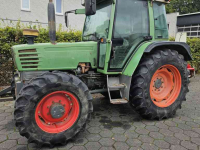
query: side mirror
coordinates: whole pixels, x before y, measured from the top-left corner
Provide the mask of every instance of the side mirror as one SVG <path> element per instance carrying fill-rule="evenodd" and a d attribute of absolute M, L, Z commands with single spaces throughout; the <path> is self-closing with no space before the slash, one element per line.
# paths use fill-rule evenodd
<path fill-rule="evenodd" d="M 85 0 L 85 12 L 86 16 L 88 16 L 96 14 L 96 0 Z"/>
<path fill-rule="evenodd" d="M 85 14 L 85 9 L 75 9 L 77 10 L 73 10 L 65 12 L 65 22 L 67 28 L 69 26 L 68 15 L 69 13 L 80 14 Z"/>

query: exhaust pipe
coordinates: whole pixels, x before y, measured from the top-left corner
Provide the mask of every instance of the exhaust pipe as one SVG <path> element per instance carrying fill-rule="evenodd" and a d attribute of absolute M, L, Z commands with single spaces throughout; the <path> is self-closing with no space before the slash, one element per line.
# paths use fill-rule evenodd
<path fill-rule="evenodd" d="M 55 8 L 53 2 L 53 0 L 49 0 L 48 7 L 48 19 L 49 33 L 50 40 L 52 44 L 56 44 L 56 28 L 55 13 Z"/>

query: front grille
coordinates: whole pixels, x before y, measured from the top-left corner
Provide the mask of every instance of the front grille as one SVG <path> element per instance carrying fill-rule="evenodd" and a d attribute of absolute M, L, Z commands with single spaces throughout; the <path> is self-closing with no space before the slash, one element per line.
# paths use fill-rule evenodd
<path fill-rule="evenodd" d="M 20 50 L 18 51 L 19 55 L 19 57 L 22 68 L 26 69 L 37 68 L 38 68 L 39 64 L 39 52 L 38 54 L 36 49 L 28 49 L 26 50 Z"/>

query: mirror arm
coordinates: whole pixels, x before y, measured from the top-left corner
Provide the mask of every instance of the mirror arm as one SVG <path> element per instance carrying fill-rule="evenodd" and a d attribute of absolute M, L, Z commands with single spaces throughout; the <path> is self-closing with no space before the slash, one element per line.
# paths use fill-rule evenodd
<path fill-rule="evenodd" d="M 67 21 L 69 12 L 70 13 L 75 13 L 76 11 L 77 10 L 72 10 L 70 11 L 66 11 L 65 14 L 65 23 L 67 28 L 68 26 L 68 22 Z"/>

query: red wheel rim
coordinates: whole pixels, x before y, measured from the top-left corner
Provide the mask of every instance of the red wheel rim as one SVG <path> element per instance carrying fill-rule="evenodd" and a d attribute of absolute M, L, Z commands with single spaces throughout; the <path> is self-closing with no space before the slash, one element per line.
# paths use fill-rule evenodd
<path fill-rule="evenodd" d="M 35 115 L 35 119 L 38 126 L 44 131 L 50 133 L 59 133 L 64 131 L 72 127 L 77 120 L 79 116 L 80 108 L 79 103 L 77 99 L 72 93 L 64 91 L 58 91 L 51 93 L 44 97 L 39 103 L 36 108 Z M 57 106 L 63 108 L 58 110 L 62 110 L 62 114 L 60 118 L 57 118 L 53 117 L 52 112 L 52 108 L 56 108 L 54 107 Z"/>
<path fill-rule="evenodd" d="M 164 107 L 168 107 L 174 103 L 178 97 L 180 93 L 181 89 L 181 76 L 179 71 L 175 66 L 171 65 L 164 65 L 155 72 L 152 78 L 150 85 L 150 95 L 151 99 L 156 106 L 164 108 Z"/>

